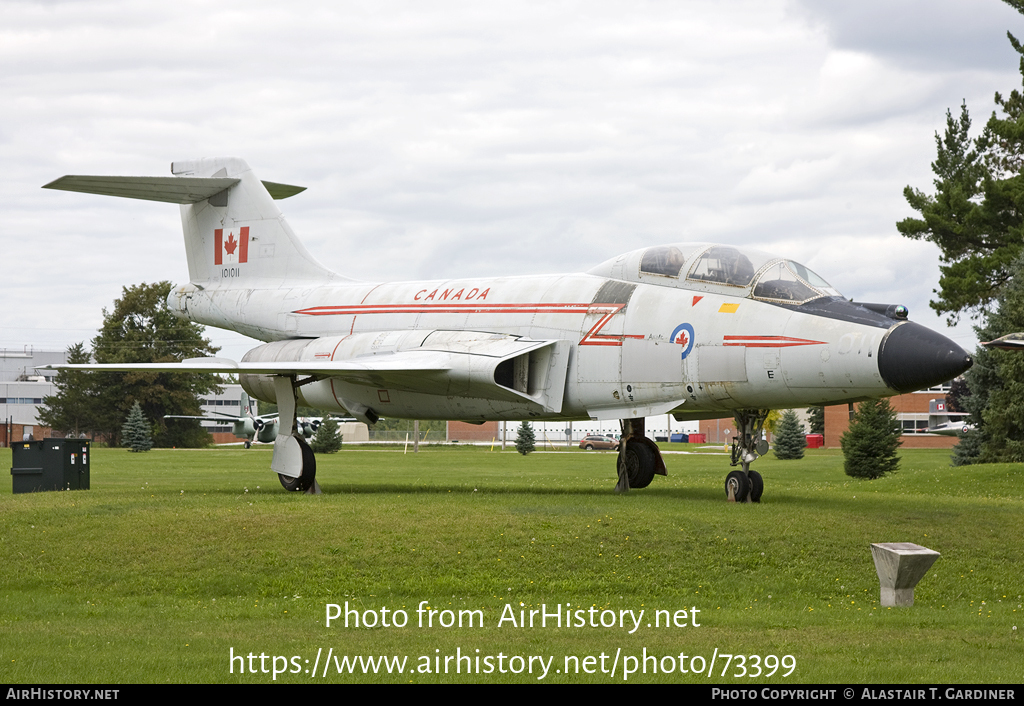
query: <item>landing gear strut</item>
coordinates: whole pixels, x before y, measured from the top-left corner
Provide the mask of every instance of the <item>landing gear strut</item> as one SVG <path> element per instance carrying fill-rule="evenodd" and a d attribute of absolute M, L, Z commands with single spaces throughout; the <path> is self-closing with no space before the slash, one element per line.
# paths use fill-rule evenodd
<path fill-rule="evenodd" d="M 760 502 L 764 486 L 762 477 L 758 472 L 750 470 L 750 464 L 759 456 L 768 452 L 768 443 L 761 438 L 762 428 L 770 410 L 738 410 L 734 415 L 737 427 L 737 434 L 733 438 L 731 453 L 731 466 L 741 465 L 742 470 L 730 472 L 726 477 L 725 486 L 726 495 L 730 502 Z"/>
<path fill-rule="evenodd" d="M 650 484 L 655 474 L 668 475 L 659 449 L 656 444 L 645 436 L 644 425 L 644 418 L 620 419 L 621 433 L 617 465 L 618 473 L 618 482 L 615 488 L 615 492 L 627 492 L 632 488 L 644 488 Z"/>
<path fill-rule="evenodd" d="M 270 469 L 278 473 L 281 484 L 286 490 L 319 493 L 319 487 L 315 480 L 316 468 L 315 457 L 311 449 L 296 427 L 296 385 L 293 377 L 277 376 L 274 380 L 275 394 L 279 412 L 279 422 L 278 433 L 274 443 L 274 453 Z"/>

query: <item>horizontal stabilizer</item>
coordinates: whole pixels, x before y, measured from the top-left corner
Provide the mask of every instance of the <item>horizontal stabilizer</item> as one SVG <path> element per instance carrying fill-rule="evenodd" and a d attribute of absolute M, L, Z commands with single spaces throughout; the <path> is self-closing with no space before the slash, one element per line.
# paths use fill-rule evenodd
<path fill-rule="evenodd" d="M 238 183 L 240 179 L 224 177 L 142 177 L 66 175 L 44 186 L 45 188 L 181 204 L 196 203 L 207 199 Z"/>
<path fill-rule="evenodd" d="M 306 190 L 306 187 L 284 184 L 263 180 L 262 183 L 274 200 L 279 200 L 291 197 Z"/>
<path fill-rule="evenodd" d="M 191 204 L 206 200 L 239 183 L 240 179 L 228 177 L 173 177 L 111 176 L 66 175 L 42 187 L 52 189 L 180 204 Z M 280 200 L 304 191 L 305 187 L 262 181 L 272 198 Z"/>

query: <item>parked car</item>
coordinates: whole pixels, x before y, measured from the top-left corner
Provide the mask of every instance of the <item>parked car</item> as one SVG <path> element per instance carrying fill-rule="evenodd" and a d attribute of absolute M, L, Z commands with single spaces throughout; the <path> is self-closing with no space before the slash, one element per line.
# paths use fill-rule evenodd
<path fill-rule="evenodd" d="M 601 435 L 588 435 L 580 441 L 579 448 L 587 450 L 599 449 L 610 450 L 617 450 L 619 446 L 619 442 L 612 437 Z"/>

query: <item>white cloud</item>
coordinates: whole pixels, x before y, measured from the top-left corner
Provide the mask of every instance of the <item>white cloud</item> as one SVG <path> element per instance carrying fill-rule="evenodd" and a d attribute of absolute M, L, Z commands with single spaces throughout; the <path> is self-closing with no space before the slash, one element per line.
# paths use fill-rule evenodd
<path fill-rule="evenodd" d="M 81 341 L 124 284 L 186 277 L 178 218 L 173 206 L 42 191 L 39 186 L 65 173 L 167 174 L 170 160 L 233 154 L 245 158 L 263 178 L 308 186 L 310 190 L 280 205 L 316 257 L 340 272 L 372 280 L 581 270 L 624 250 L 672 240 L 719 240 L 785 250 L 832 280 L 888 298 L 876 276 L 893 252 L 909 262 L 896 294 L 913 294 L 924 308 L 938 277 L 934 248 L 900 239 L 893 224 L 910 213 L 901 198 L 903 186 L 929 187 L 934 130 L 942 128 L 945 110 L 966 98 L 979 119 L 990 110 L 992 92 L 1018 84 L 1015 59 L 1005 57 L 1005 13 L 987 12 L 969 22 L 971 51 L 959 54 L 919 41 L 908 49 L 891 30 L 908 22 L 901 10 L 880 10 L 871 17 L 791 2 L 530 2 L 510 4 L 459 2 L 138 3 L 109 1 L 0 4 L 0 90 L 6 101 L 0 133 L 3 236 L 7 260 L 20 264 L 3 286 L 5 301 L 32 301 L 33 327 L 26 328 L 24 312 L 8 305 L 0 323 L 7 346 Z M 948 0 L 933 8 L 930 23 L 944 39 L 956 28 L 963 4 Z"/>

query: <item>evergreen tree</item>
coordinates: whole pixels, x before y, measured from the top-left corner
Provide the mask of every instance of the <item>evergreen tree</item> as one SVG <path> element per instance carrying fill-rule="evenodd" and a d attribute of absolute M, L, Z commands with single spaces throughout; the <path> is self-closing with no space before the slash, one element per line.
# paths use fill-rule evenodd
<path fill-rule="evenodd" d="M 987 320 L 975 330 L 983 342 L 1024 329 L 1024 161 L 1024 93 L 1014 88 L 1007 97 L 995 93 L 997 112 L 993 112 L 980 136 L 970 138 L 971 121 L 965 104 L 956 120 L 948 110 L 944 137 L 936 134 L 937 156 L 933 166 L 935 192 L 932 196 L 908 187 L 903 191 L 908 202 L 922 217 L 902 220 L 896 227 L 907 237 L 932 241 L 941 249 L 940 288 L 931 306 L 954 322 L 964 310 Z M 953 466 L 977 462 L 1024 461 L 1024 356 L 997 350 L 978 349 L 973 366 L 964 377 L 969 392 L 953 389 L 956 406 L 969 413 L 967 421 L 972 428 L 961 434 L 952 456 Z M 1024 79 L 1024 46 L 1008 31 L 1007 36 L 1017 54 L 1020 73 Z M 1024 0 L 1003 0 L 1023 15 Z"/>
<path fill-rule="evenodd" d="M 847 430 L 841 438 L 841 446 L 844 456 L 844 469 L 848 476 L 871 479 L 879 478 L 898 469 L 899 461 L 897 450 L 901 443 L 900 438 L 901 431 L 897 415 L 887 399 L 865 401 L 859 404 Z"/>
<path fill-rule="evenodd" d="M 97 403 L 93 390 L 89 387 L 90 373 L 83 371 L 65 369 L 58 372 L 54 380 L 55 394 L 45 397 L 38 413 L 40 423 L 54 430 L 76 438 L 86 432 L 90 432 L 97 428 L 95 420 Z M 75 343 L 67 349 L 67 364 L 86 364 L 90 362 L 90 355 L 83 343 Z"/>
<path fill-rule="evenodd" d="M 1015 89 L 1007 98 L 996 92 L 995 101 L 1002 115 L 993 112 L 981 134 L 972 139 L 970 135 L 971 122 L 966 104 L 961 106 L 960 117 L 956 120 L 948 110 L 944 136 L 936 135 L 937 157 L 933 164 L 935 194 L 929 195 L 907 186 L 903 194 L 910 205 L 922 218 L 906 218 L 896 226 L 905 237 L 929 240 L 941 249 L 940 288 L 930 306 L 940 313 L 946 313 L 953 324 L 965 310 L 976 318 L 984 314 L 986 306 L 995 299 L 1010 277 L 1010 266 L 1024 248 L 1024 182 L 1021 173 L 1024 160 L 1024 94 Z M 1010 43 L 1020 57 L 1019 66 L 1024 78 L 1024 47 L 1012 34 L 1007 33 Z M 1023 15 L 1024 1 L 1004 0 Z"/>
<path fill-rule="evenodd" d="M 981 456 L 983 445 L 982 433 L 979 429 L 971 428 L 960 432 L 958 435 L 958 441 L 957 445 L 953 447 L 953 451 L 951 457 L 951 466 L 957 466 L 967 465 L 978 463 Z"/>
<path fill-rule="evenodd" d="M 783 460 L 793 460 L 803 458 L 806 445 L 806 440 L 803 426 L 794 410 L 787 410 L 782 415 L 775 434 L 774 447 L 774 452 L 777 458 Z"/>
<path fill-rule="evenodd" d="M 524 420 L 519 427 L 515 444 L 517 451 L 523 455 L 525 455 L 535 450 L 535 439 L 534 432 L 531 425 Z"/>
<path fill-rule="evenodd" d="M 343 438 L 337 433 L 339 428 L 337 422 L 328 414 L 322 418 L 321 422 L 314 435 L 310 445 L 313 452 L 318 454 L 335 453 L 341 450 Z"/>
<path fill-rule="evenodd" d="M 151 430 L 139 403 L 135 402 L 131 409 L 126 421 L 123 426 L 121 431 L 122 445 L 128 447 L 133 452 L 143 452 L 152 449 Z"/>
<path fill-rule="evenodd" d="M 965 412 L 964 400 L 969 394 L 969 390 L 965 377 L 961 376 L 951 381 L 950 390 L 945 396 L 946 408 L 948 412 Z"/>
<path fill-rule="evenodd" d="M 808 419 L 811 434 L 819 434 L 823 435 L 825 430 L 824 407 L 811 407 L 807 409 Z"/>
<path fill-rule="evenodd" d="M 975 363 L 965 375 L 970 393 L 963 402 L 966 409 L 970 414 L 967 421 L 974 428 L 965 434 L 954 456 L 954 465 L 973 462 L 1024 462 L 1024 356 L 1020 352 L 979 348 L 975 355 Z M 1010 333 L 1024 331 L 1024 255 L 1012 264 L 1010 281 L 1001 291 L 995 308 L 989 314 L 985 325 L 974 328 L 980 340 L 989 341 Z"/>

